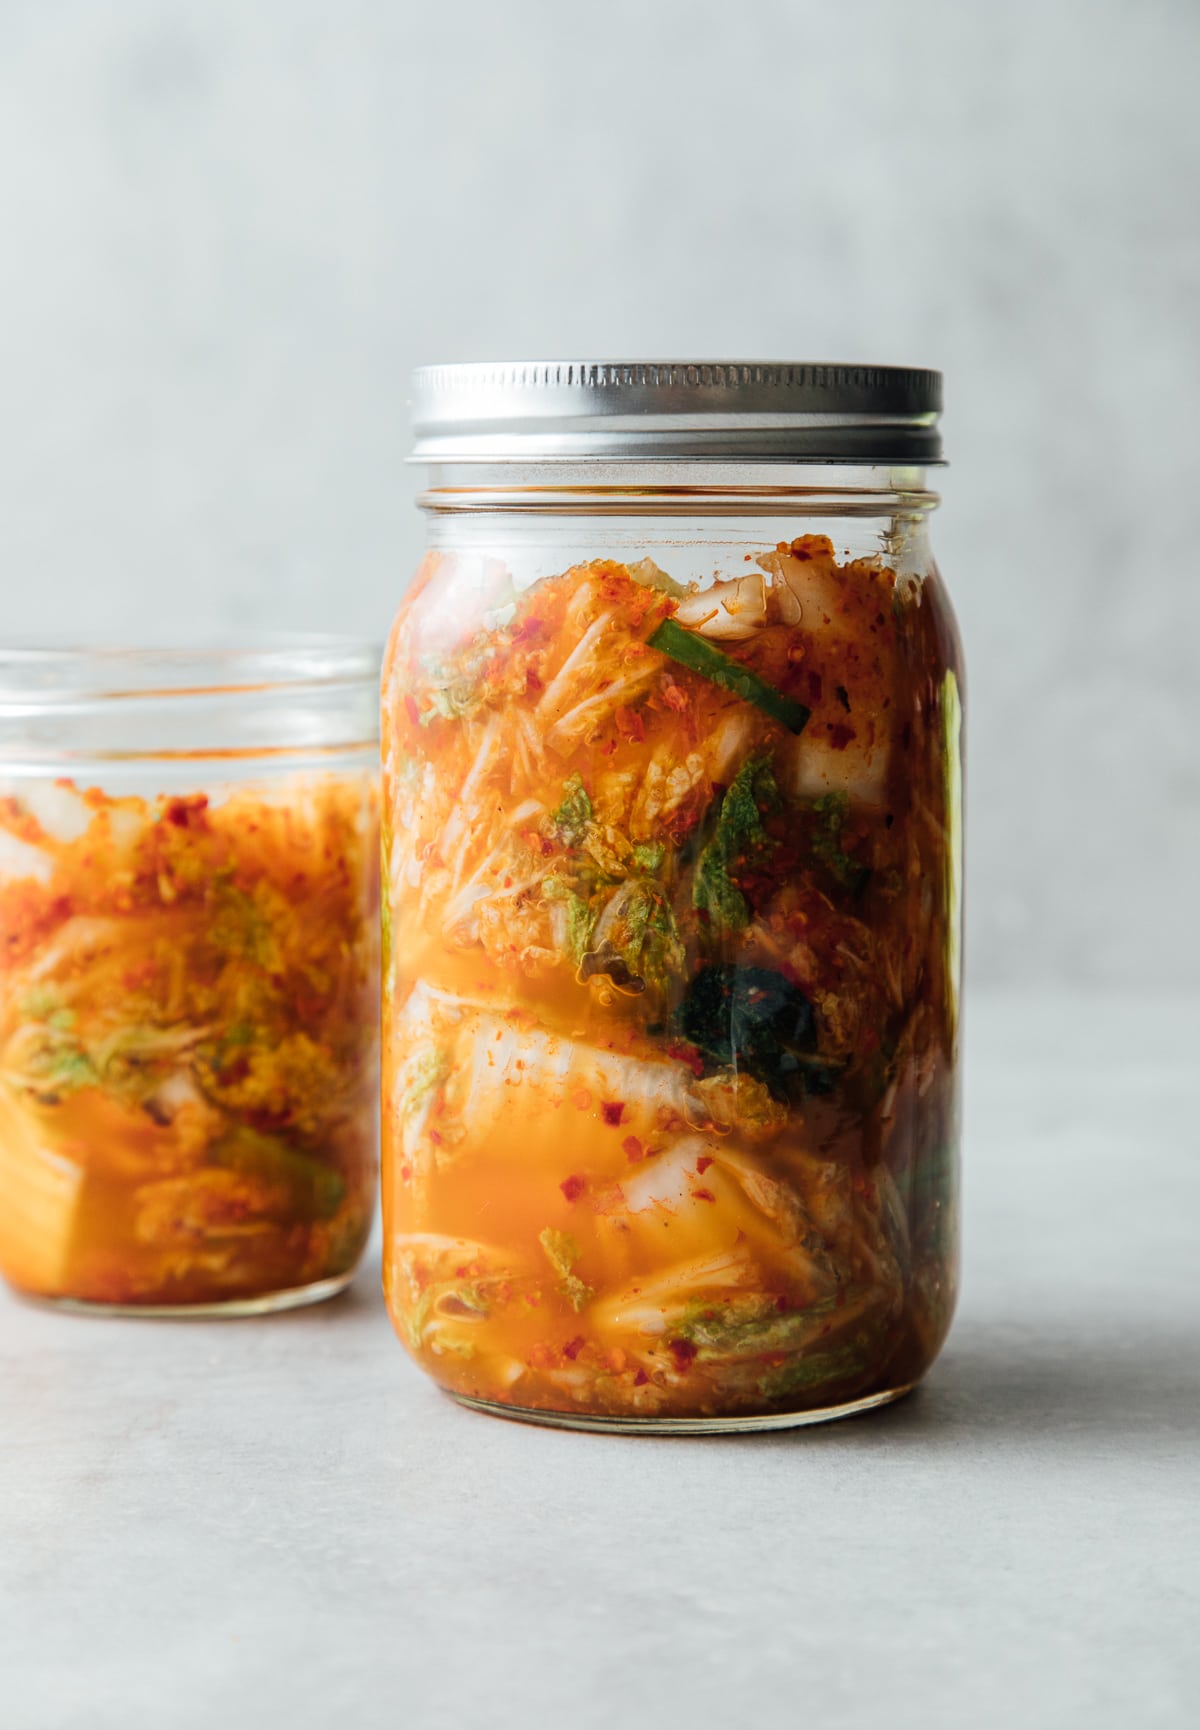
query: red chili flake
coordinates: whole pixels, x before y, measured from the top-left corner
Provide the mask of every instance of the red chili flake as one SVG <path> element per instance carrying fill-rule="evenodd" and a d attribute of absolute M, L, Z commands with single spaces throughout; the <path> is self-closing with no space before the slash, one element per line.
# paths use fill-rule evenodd
<path fill-rule="evenodd" d="M 544 684 L 536 670 L 532 666 L 528 666 L 525 673 L 525 693 L 530 696 L 544 691 Z"/>
<path fill-rule="evenodd" d="M 698 1188 L 691 1191 L 693 1198 L 711 1203 L 715 1203 L 716 1197 L 711 1191 L 706 1188 Z"/>
<path fill-rule="evenodd" d="M 851 710 L 851 705 L 848 693 L 844 685 L 838 685 L 835 689 L 835 695 L 838 701 L 848 714 Z"/>
<path fill-rule="evenodd" d="M 688 1340 L 680 1338 L 668 1342 L 668 1348 L 675 1360 L 676 1368 L 682 1372 L 687 1370 L 692 1361 L 696 1357 L 698 1349 L 694 1343 Z"/>
<path fill-rule="evenodd" d="M 412 1169 L 410 1165 L 406 1163 L 401 1165 L 400 1173 L 403 1182 L 407 1182 L 411 1181 L 412 1173 Z"/>
<path fill-rule="evenodd" d="M 420 712 L 417 704 L 412 695 L 407 695 L 404 700 L 404 704 L 407 716 L 412 726 L 416 727 L 420 725 Z"/>
<path fill-rule="evenodd" d="M 603 1120 L 607 1125 L 615 1127 L 621 1124 L 625 1109 L 624 1102 L 602 1102 L 600 1107 Z"/>
<path fill-rule="evenodd" d="M 188 798 L 176 798 L 169 801 L 164 812 L 167 821 L 174 826 L 186 828 L 193 814 L 197 815 L 204 810 L 208 803 L 208 798 L 202 794 Z"/>
<path fill-rule="evenodd" d="M 713 1162 L 713 1156 L 704 1155 L 697 1158 L 697 1171 L 698 1175 L 702 1175 Z"/>
<path fill-rule="evenodd" d="M 638 1387 L 646 1385 L 650 1379 L 646 1372 L 643 1368 L 639 1368 L 637 1374 L 634 1379 L 634 1386 Z"/>
<path fill-rule="evenodd" d="M 574 1362 L 579 1352 L 585 1344 L 585 1340 L 583 1336 L 577 1336 L 563 1347 L 564 1354 Z"/>
<path fill-rule="evenodd" d="M 607 601 L 625 601 L 633 610 L 637 605 L 637 597 L 632 594 L 627 595 L 625 591 L 631 587 L 629 581 L 612 561 L 604 561 L 603 565 L 609 568 L 595 567 L 601 569 L 600 585 L 602 594 Z M 643 590 L 647 605 L 653 597 Z"/>
<path fill-rule="evenodd" d="M 644 719 L 639 712 L 623 706 L 616 709 L 615 718 L 617 729 L 625 739 L 634 742 L 644 742 L 646 736 Z"/>
<path fill-rule="evenodd" d="M 437 1145 L 442 1145 L 444 1139 L 440 1132 L 435 1129 L 428 1130 L 429 1139 Z"/>
<path fill-rule="evenodd" d="M 636 1136 L 630 1135 L 621 1144 L 629 1162 L 637 1162 L 645 1158 L 645 1149 L 643 1144 Z"/>
<path fill-rule="evenodd" d="M 535 642 L 544 635 L 546 630 L 545 622 L 537 616 L 529 616 L 513 627 L 509 634 L 512 645 Z"/>
<path fill-rule="evenodd" d="M 807 680 L 809 697 L 813 705 L 819 704 L 822 700 L 823 684 L 821 673 L 814 671 L 809 671 Z"/>
<path fill-rule="evenodd" d="M 829 725 L 828 736 L 831 747 L 835 750 L 843 750 L 856 737 L 855 728 L 841 723 Z"/>
<path fill-rule="evenodd" d="M 791 1307 L 790 1300 L 785 1294 L 781 1294 L 776 1301 L 776 1307 L 778 1311 L 787 1313 Z"/>
<path fill-rule="evenodd" d="M 561 1183 L 559 1187 L 569 1203 L 574 1203 L 586 1188 L 586 1180 L 582 1175 L 573 1174 Z"/>
<path fill-rule="evenodd" d="M 684 713 L 690 708 L 691 704 L 686 692 L 678 685 L 669 680 L 661 692 L 662 701 L 675 712 Z"/>
<path fill-rule="evenodd" d="M 672 1058 L 688 1065 L 698 1079 L 703 1077 L 704 1071 L 704 1060 L 696 1047 L 686 1042 L 674 1042 L 667 1046 L 667 1054 Z"/>

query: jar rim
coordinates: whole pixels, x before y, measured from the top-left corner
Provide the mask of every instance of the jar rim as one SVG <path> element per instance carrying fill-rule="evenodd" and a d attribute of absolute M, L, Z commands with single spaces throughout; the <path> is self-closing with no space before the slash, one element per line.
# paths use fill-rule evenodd
<path fill-rule="evenodd" d="M 53 706 L 147 697 L 187 698 L 272 690 L 282 692 L 329 685 L 378 684 L 382 647 L 366 639 L 329 634 L 281 633 L 246 633 L 235 638 L 126 645 L 86 643 L 66 638 L 24 642 L 0 642 L 0 706 L 15 703 Z"/>

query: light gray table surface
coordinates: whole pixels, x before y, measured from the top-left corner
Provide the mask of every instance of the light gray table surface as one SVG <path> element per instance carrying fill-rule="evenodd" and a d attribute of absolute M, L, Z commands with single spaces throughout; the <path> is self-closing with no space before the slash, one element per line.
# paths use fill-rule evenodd
<path fill-rule="evenodd" d="M 447 1402 L 406 1361 L 381 1308 L 376 1257 L 342 1300 L 264 1322 L 175 1323 L 71 1318 L 0 1298 L 0 1725 L 6 1730 L 312 1726 L 948 1726 L 1191 1726 L 1200 1721 L 1200 1129 L 1200 1000 L 976 997 L 968 1021 L 966 1284 L 952 1340 L 924 1390 L 895 1407 L 841 1424 L 759 1437 L 674 1440 L 568 1434 L 486 1419 Z"/>

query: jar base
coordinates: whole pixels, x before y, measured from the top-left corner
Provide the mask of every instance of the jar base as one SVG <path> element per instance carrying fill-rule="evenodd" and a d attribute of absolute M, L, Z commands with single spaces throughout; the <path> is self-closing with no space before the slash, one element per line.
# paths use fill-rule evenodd
<path fill-rule="evenodd" d="M 838 1405 L 797 1412 L 693 1418 L 652 1417 L 640 1418 L 583 1414 L 511 1406 L 451 1392 L 451 1398 L 467 1408 L 489 1415 L 520 1422 L 562 1429 L 618 1434 L 663 1436 L 668 1435 L 692 1436 L 764 1432 L 816 1425 L 858 1415 L 903 1398 L 918 1384 L 911 1382 Z"/>
<path fill-rule="evenodd" d="M 235 1298 L 183 1304 L 148 1303 L 144 1304 L 112 1303 L 20 1293 L 26 1300 L 41 1306 L 72 1314 L 105 1317 L 126 1317 L 175 1320 L 235 1319 L 266 1315 L 314 1305 L 334 1297 L 346 1289 L 358 1270 L 352 1269 L 346 1273 L 302 1286 Z"/>

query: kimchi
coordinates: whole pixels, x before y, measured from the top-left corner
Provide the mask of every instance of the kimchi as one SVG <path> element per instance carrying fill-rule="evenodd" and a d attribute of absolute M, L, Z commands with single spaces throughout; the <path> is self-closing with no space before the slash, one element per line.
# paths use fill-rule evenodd
<path fill-rule="evenodd" d="M 15 1287 L 40 1297 L 102 1305 L 171 1308 L 278 1302 L 348 1277 L 361 1252 L 372 1217 L 376 1162 L 377 952 L 377 817 L 374 785 L 362 775 L 313 774 L 204 794 L 146 799 L 39 781 L 0 800 L 0 1270 Z"/>
<path fill-rule="evenodd" d="M 385 1033 L 383 1126 L 386 1294 L 399 1335 L 423 1367 L 459 1397 L 504 1409 L 630 1420 L 730 1418 L 832 1408 L 907 1387 L 927 1368 L 949 1325 L 956 1275 L 954 1210 L 961 777 L 958 643 L 936 576 L 902 576 L 880 558 L 839 559 L 829 539 L 811 534 L 749 556 L 741 570 L 683 587 L 649 559 L 586 562 L 520 587 L 500 562 L 434 552 L 399 612 L 384 676 Z"/>

